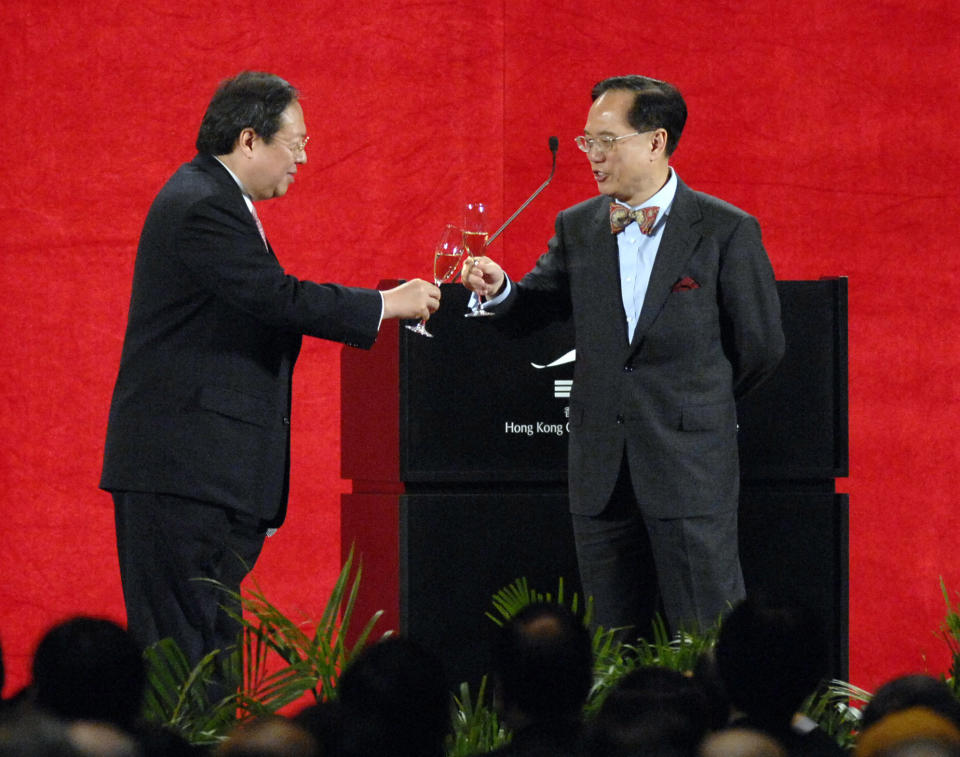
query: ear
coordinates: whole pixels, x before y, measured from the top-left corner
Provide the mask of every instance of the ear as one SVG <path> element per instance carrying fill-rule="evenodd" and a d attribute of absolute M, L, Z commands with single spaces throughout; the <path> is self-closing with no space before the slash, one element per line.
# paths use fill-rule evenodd
<path fill-rule="evenodd" d="M 668 138 L 666 130 L 662 128 L 654 130 L 651 140 L 651 159 L 658 158 L 666 154 L 666 150 Z"/>
<path fill-rule="evenodd" d="M 259 137 L 252 128 L 248 127 L 242 130 L 238 136 L 235 146 L 235 150 L 245 157 L 250 158 L 253 154 L 253 144 Z"/>

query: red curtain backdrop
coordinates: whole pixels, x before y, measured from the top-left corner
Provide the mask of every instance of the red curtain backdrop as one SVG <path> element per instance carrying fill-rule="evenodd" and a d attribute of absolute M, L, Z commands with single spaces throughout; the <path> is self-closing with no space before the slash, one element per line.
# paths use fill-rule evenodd
<path fill-rule="evenodd" d="M 50 624 L 80 611 L 123 620 L 109 497 L 96 489 L 107 411 L 120 352 L 137 236 L 152 196 L 179 164 L 191 158 L 198 121 L 217 81 L 247 67 L 275 71 L 301 88 L 311 141 L 308 161 L 287 198 L 261 205 L 263 223 L 285 266 L 298 276 L 367 286 L 389 277 L 429 276 L 431 244 L 468 196 L 488 199 L 494 219 L 513 211 L 549 170 L 548 135 L 558 135 L 561 145 L 555 182 L 504 235 L 493 250 L 514 274 L 523 274 L 545 247 L 556 211 L 596 192 L 586 161 L 572 143 L 584 124 L 592 83 L 611 74 L 643 73 L 676 82 L 687 98 L 691 117 L 673 164 L 687 184 L 729 200 L 759 217 L 778 278 L 850 277 L 851 476 L 840 487 L 851 494 L 850 607 L 851 680 L 869 689 L 902 671 L 945 671 L 947 654 L 937 632 L 945 610 L 938 580 L 960 592 L 956 492 L 960 299 L 955 230 L 958 209 L 958 6 L 946 0 L 751 1 L 737 3 L 532 0 L 343 3 L 321 0 L 273 5 L 173 0 L 105 4 L 88 0 L 23 0 L 4 9 L 1 108 L 7 159 L 0 205 L 0 403 L 0 566 L 0 631 L 8 673 L 5 696 L 27 683 L 33 647 Z M 308 339 L 296 373 L 291 503 L 288 523 L 268 544 L 254 575 L 268 596 L 295 615 L 318 616 L 340 567 L 338 497 L 348 486 L 339 473 L 339 346 Z"/>

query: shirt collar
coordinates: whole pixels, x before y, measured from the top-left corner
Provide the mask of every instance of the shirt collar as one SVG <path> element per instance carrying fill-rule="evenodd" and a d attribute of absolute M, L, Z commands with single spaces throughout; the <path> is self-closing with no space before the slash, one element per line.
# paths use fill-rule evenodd
<path fill-rule="evenodd" d="M 234 172 L 217 156 L 213 156 L 223 167 L 238 186 L 249 209 L 252 211 L 253 208 L 252 199 L 240 180 Z"/>
<path fill-rule="evenodd" d="M 661 189 L 646 201 L 637 206 L 631 206 L 618 200 L 614 200 L 619 204 L 632 209 L 636 209 L 646 207 L 657 207 L 660 209 L 654 226 L 660 224 L 664 218 L 668 215 L 678 187 L 678 176 L 672 167 L 670 167 L 668 180 Z"/>

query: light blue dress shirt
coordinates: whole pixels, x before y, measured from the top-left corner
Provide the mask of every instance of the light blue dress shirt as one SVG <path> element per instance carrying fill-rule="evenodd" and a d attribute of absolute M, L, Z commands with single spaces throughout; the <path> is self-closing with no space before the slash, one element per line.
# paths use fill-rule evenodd
<path fill-rule="evenodd" d="M 628 342 L 632 341 L 649 283 L 650 277 L 663 234 L 666 219 L 676 192 L 678 181 L 675 173 L 671 168 L 669 178 L 664 186 L 650 199 L 638 206 L 631 206 L 616 201 L 632 210 L 645 207 L 658 207 L 659 211 L 650 236 L 643 234 L 636 221 L 632 222 L 617 235 L 622 300 L 626 321 Z"/>

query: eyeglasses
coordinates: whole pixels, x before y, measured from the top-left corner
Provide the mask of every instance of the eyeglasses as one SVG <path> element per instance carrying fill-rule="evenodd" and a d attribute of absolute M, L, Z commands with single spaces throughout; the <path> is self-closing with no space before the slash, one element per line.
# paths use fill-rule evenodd
<path fill-rule="evenodd" d="M 307 144 L 310 139 L 309 135 L 299 140 L 289 143 L 279 142 L 282 144 L 296 157 L 305 154 Z"/>
<path fill-rule="evenodd" d="M 575 142 L 580 150 L 589 154 L 595 147 L 603 156 L 615 149 L 617 141 L 643 133 L 638 131 L 632 133 L 616 137 L 608 136 L 607 135 L 596 138 L 589 138 L 585 136 L 579 136 L 575 138 Z"/>

